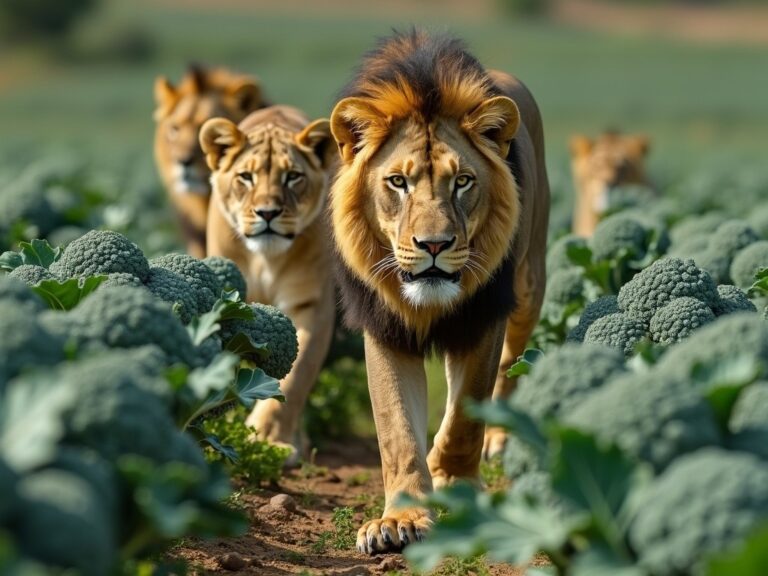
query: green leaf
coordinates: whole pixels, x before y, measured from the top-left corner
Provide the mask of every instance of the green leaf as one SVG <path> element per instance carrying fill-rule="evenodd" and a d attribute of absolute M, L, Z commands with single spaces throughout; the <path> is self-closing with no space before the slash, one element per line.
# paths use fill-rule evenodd
<path fill-rule="evenodd" d="M 19 242 L 21 256 L 25 264 L 38 265 L 47 269 L 54 262 L 60 258 L 61 254 L 61 248 L 57 247 L 55 248 L 50 245 L 47 240 L 34 239 L 29 242 Z"/>
<path fill-rule="evenodd" d="M 234 292 L 224 292 L 221 299 L 217 300 L 210 311 L 199 316 L 193 319 L 187 327 L 188 332 L 194 344 L 198 346 L 206 339 L 221 329 L 221 322 L 229 320 L 240 319 L 253 319 L 253 310 L 245 303 L 238 300 L 236 291 Z"/>
<path fill-rule="evenodd" d="M 712 408 L 719 426 L 722 432 L 728 433 L 728 425 L 734 407 L 742 391 L 759 377 L 761 370 L 760 364 L 751 354 L 740 354 L 735 356 L 697 364 L 692 368 L 692 379 L 695 386 L 703 391 L 705 398 Z"/>
<path fill-rule="evenodd" d="M 482 403 L 468 403 L 465 407 L 466 412 L 471 417 L 485 421 L 489 425 L 501 427 L 515 434 L 523 442 L 531 447 L 539 458 L 544 461 L 548 453 L 548 441 L 544 433 L 537 423 L 526 413 L 511 406 L 508 401 L 491 401 Z"/>
<path fill-rule="evenodd" d="M 230 445 L 223 444 L 218 436 L 214 434 L 207 434 L 201 441 L 206 444 L 233 464 L 237 464 L 239 461 L 239 456 L 236 450 Z"/>
<path fill-rule="evenodd" d="M 44 299 L 51 309 L 66 311 L 76 307 L 79 302 L 95 290 L 107 277 L 102 275 L 100 276 L 93 276 L 80 280 L 73 278 L 62 282 L 57 280 L 44 280 L 30 288 Z"/>
<path fill-rule="evenodd" d="M 570 262 L 575 265 L 586 269 L 590 267 L 592 263 L 592 258 L 593 254 L 591 249 L 586 245 L 571 244 L 566 247 L 566 255 Z"/>
<path fill-rule="evenodd" d="M 13 251 L 6 251 L 0 255 L 0 269 L 4 270 L 9 272 L 24 264 L 22 256 L 18 253 Z"/>
<path fill-rule="evenodd" d="M 544 356 L 544 354 L 540 349 L 534 348 L 530 348 L 525 350 L 523 354 L 519 356 L 517 360 L 507 371 L 506 375 L 510 378 L 522 375 L 528 375 L 534 363 Z"/>
<path fill-rule="evenodd" d="M 239 363 L 239 358 L 235 355 L 224 352 L 217 355 L 214 359 L 208 366 L 195 369 L 189 373 L 187 380 L 187 385 L 197 398 L 202 400 L 214 393 L 224 390 L 233 382 L 235 374 L 235 368 Z"/>
<path fill-rule="evenodd" d="M 712 559 L 709 563 L 705 576 L 765 576 L 768 565 L 768 522 L 756 530 L 744 541 L 735 548 Z"/>
<path fill-rule="evenodd" d="M 755 275 L 755 280 L 749 290 L 751 292 L 756 292 L 764 294 L 768 294 L 768 268 L 760 268 Z"/>
<path fill-rule="evenodd" d="M 235 395 L 242 405 L 248 408 L 252 407 L 257 400 L 276 399 L 283 402 L 285 399 L 280 389 L 278 380 L 266 374 L 259 368 L 253 369 L 241 368 L 238 374 L 234 389 Z"/>
<path fill-rule="evenodd" d="M 256 357 L 262 360 L 266 359 L 270 353 L 267 343 L 257 343 L 248 335 L 243 332 L 236 332 L 224 345 L 225 349 L 246 359 Z"/>
<path fill-rule="evenodd" d="M 647 572 L 634 564 L 631 559 L 618 556 L 613 550 L 603 544 L 594 543 L 588 549 L 576 555 L 573 559 L 571 568 L 568 576 L 647 576 Z"/>

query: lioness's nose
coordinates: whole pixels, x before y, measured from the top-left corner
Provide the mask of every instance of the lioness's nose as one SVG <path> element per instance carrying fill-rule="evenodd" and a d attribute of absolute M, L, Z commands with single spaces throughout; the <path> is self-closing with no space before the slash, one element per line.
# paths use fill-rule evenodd
<path fill-rule="evenodd" d="M 450 240 L 432 239 L 418 239 L 413 236 L 413 241 L 415 246 L 430 253 L 432 256 L 436 256 L 447 249 L 452 246 L 456 239 L 455 235 Z"/>
<path fill-rule="evenodd" d="M 272 209 L 268 210 L 255 210 L 256 214 L 263 219 L 268 222 L 280 215 L 283 211 L 283 209 Z"/>

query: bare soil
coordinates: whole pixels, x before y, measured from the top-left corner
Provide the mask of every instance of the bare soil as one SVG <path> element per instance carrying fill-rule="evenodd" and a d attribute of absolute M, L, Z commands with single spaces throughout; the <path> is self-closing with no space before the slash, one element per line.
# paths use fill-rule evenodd
<path fill-rule="evenodd" d="M 364 555 L 355 550 L 352 530 L 345 535 L 352 536 L 351 544 L 346 547 L 332 520 L 335 508 L 349 507 L 354 510 L 353 525 L 355 531 L 365 520 L 380 515 L 383 499 L 383 487 L 378 453 L 374 441 L 355 440 L 353 444 L 329 447 L 318 454 L 314 463 L 285 473 L 278 485 L 256 489 L 241 485 L 233 502 L 246 513 L 251 523 L 248 533 L 242 537 L 210 540 L 185 540 L 170 553 L 173 558 L 187 560 L 192 575 L 227 574 L 278 576 L 293 574 L 340 576 L 382 576 L 387 574 L 412 575 L 400 554 Z M 487 565 L 480 560 L 479 564 L 444 566 L 436 573 L 447 576 L 485 576 L 523 576 L 523 570 L 503 564 Z"/>

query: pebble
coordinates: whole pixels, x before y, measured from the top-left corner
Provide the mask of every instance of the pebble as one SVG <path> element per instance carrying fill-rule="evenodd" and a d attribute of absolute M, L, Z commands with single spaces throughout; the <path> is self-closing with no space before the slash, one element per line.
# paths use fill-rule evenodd
<path fill-rule="evenodd" d="M 385 572 L 396 571 L 402 569 L 404 566 L 400 558 L 393 556 L 389 556 L 384 558 L 383 558 L 378 567 Z"/>
<path fill-rule="evenodd" d="M 290 496 L 286 494 L 278 494 L 270 499 L 269 505 L 275 509 L 282 509 L 286 510 L 290 512 L 296 512 L 297 508 L 296 501 Z"/>
<path fill-rule="evenodd" d="M 218 563 L 223 569 L 231 571 L 239 571 L 246 567 L 248 563 L 240 554 L 233 552 L 225 554 L 218 559 Z"/>

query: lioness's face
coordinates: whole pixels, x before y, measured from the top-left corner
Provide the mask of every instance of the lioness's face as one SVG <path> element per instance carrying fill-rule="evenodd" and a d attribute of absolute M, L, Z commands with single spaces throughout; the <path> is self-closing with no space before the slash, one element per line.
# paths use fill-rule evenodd
<path fill-rule="evenodd" d="M 270 123 L 263 124 L 242 134 L 232 123 L 224 126 L 223 131 L 238 130 L 234 137 L 239 143 L 240 151 L 229 160 L 218 163 L 212 174 L 211 180 L 219 207 L 232 227 L 234 234 L 240 237 L 249 251 L 269 255 L 285 252 L 295 240 L 320 214 L 327 194 L 328 178 L 318 146 L 321 140 L 328 140 L 330 136 L 326 120 L 323 126 L 312 124 L 318 129 L 309 133 L 295 131 Z M 214 131 L 213 141 L 220 138 L 222 128 L 214 126 L 209 132 Z M 205 148 L 205 143 L 207 124 L 200 135 Z"/>
<path fill-rule="evenodd" d="M 490 208 L 484 188 L 489 179 L 487 164 L 479 152 L 475 150 L 455 122 L 441 120 L 427 126 L 409 118 L 393 129 L 390 138 L 371 160 L 368 175 L 368 188 L 373 194 L 373 221 L 377 222 L 380 242 L 390 247 L 392 256 L 379 265 L 375 274 L 398 274 L 403 297 L 415 306 L 449 304 L 460 296 L 462 275 L 477 273 L 483 270 L 482 254 L 472 249 L 472 242 L 480 222 L 485 221 Z"/>

